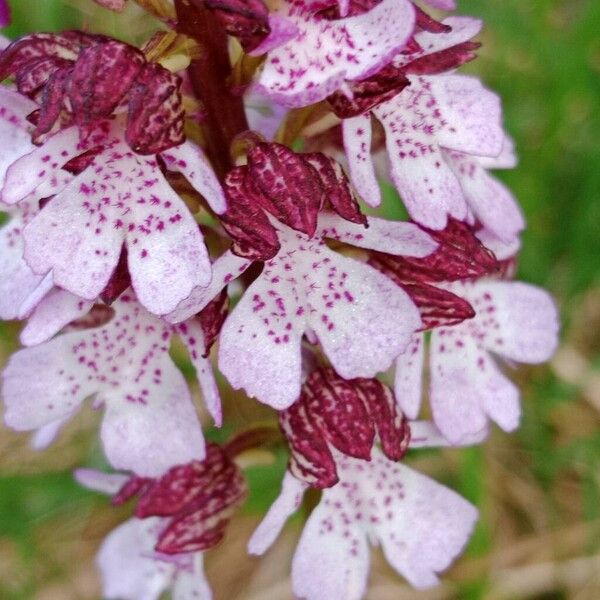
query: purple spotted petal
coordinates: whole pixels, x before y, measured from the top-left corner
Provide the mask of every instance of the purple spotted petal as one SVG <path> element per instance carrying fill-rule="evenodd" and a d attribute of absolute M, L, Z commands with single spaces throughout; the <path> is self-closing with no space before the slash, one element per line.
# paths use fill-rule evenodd
<path fill-rule="evenodd" d="M 434 229 L 443 229 L 449 216 L 463 221 L 467 214 L 467 206 L 459 181 L 444 159 L 441 148 L 447 148 L 471 154 L 496 156 L 502 150 L 504 136 L 500 121 L 500 106 L 497 96 L 483 88 L 477 80 L 470 77 L 452 74 L 434 76 L 410 77 L 412 84 L 400 94 L 373 109 L 373 113 L 384 127 L 392 178 L 412 218 L 418 222 Z"/>
<path fill-rule="evenodd" d="M 102 579 L 102 596 L 108 598 L 124 598 L 128 599 L 141 598 L 159 598 L 162 592 L 168 588 L 175 572 L 175 566 L 171 563 L 154 559 L 152 555 L 157 533 L 161 527 L 161 521 L 158 517 L 145 520 L 130 519 L 113 530 L 102 543 L 96 560 Z"/>
<path fill-rule="evenodd" d="M 481 223 L 502 240 L 507 243 L 513 241 L 526 226 L 522 212 L 510 190 L 486 171 L 476 157 L 457 152 L 445 151 L 444 155 L 450 167 L 458 178 L 465 197 L 473 214 Z"/>
<path fill-rule="evenodd" d="M 56 288 L 42 299 L 28 319 L 27 323 L 20 336 L 21 343 L 25 346 L 33 346 L 45 342 L 51 338 L 70 322 L 74 321 L 87 314 L 92 307 L 92 302 L 84 300 L 68 292 Z"/>
<path fill-rule="evenodd" d="M 28 226 L 25 232 L 26 260 L 35 272 L 42 274 L 52 270 L 56 284 L 83 298 L 94 299 L 102 292 L 118 262 L 123 242 L 127 245 L 128 264 L 133 286 L 141 302 L 155 314 L 165 314 L 187 297 L 195 286 L 206 285 L 210 282 L 210 263 L 197 224 L 183 202 L 166 182 L 155 160 L 132 153 L 122 139 L 122 132 L 115 123 L 113 136 L 88 167 L 52 199 Z M 82 146 L 71 137 L 64 141 L 72 147 L 60 150 L 65 133 L 61 132 L 41 148 L 10 167 L 5 188 L 11 199 L 32 188 L 36 183 L 28 181 L 23 170 L 31 165 L 38 170 L 38 180 L 49 179 L 61 161 L 70 158 Z"/>
<path fill-rule="evenodd" d="M 171 148 L 167 151 L 162 152 L 161 156 L 169 170 L 180 172 L 207 201 L 212 210 L 219 215 L 226 211 L 226 201 L 224 192 L 207 158 L 201 148 L 188 140 L 182 144 Z"/>
<path fill-rule="evenodd" d="M 283 527 L 288 518 L 299 508 L 305 491 L 308 486 L 304 483 L 286 471 L 282 483 L 281 492 L 270 508 L 258 527 L 254 532 L 248 543 L 248 553 L 255 555 L 261 555 L 271 546 Z"/>
<path fill-rule="evenodd" d="M 394 58 L 393 65 L 398 68 L 403 68 L 417 61 L 422 61 L 417 63 L 424 66 L 428 61 L 437 62 L 436 58 L 442 57 L 445 51 L 452 51 L 449 55 L 455 54 L 454 47 L 464 47 L 474 37 L 480 33 L 483 24 L 481 20 L 462 16 L 450 16 L 441 23 L 450 28 L 448 31 L 433 33 L 425 31 L 420 31 L 415 34 L 414 38 L 419 48 L 411 52 L 405 51 L 399 54 Z M 432 61 L 429 57 L 434 57 Z"/>
<path fill-rule="evenodd" d="M 366 217 L 367 227 L 349 222 L 331 213 L 323 212 L 319 216 L 319 234 L 324 237 L 337 240 L 358 247 L 385 252 L 391 254 L 427 260 L 438 248 L 438 243 L 427 233 L 413 223 L 391 221 L 375 217 Z"/>
<path fill-rule="evenodd" d="M 114 303 L 115 316 L 105 325 L 91 329 L 67 333 L 41 345 L 22 350 L 13 355 L 3 375 L 3 394 L 6 407 L 5 420 L 8 425 L 18 430 L 34 429 L 74 412 L 85 398 L 96 394 L 96 406 L 105 405 L 106 411 L 102 425 L 102 438 L 108 459 L 115 467 L 134 471 L 142 475 L 157 475 L 172 465 L 203 457 L 204 445 L 201 432 L 185 381 L 168 356 L 169 342 L 172 332 L 170 327 L 148 313 L 130 297 L 124 295 Z M 32 368 L 38 375 L 31 379 Z"/>
<path fill-rule="evenodd" d="M 419 413 L 421 404 L 423 385 L 424 337 L 423 333 L 416 333 L 412 337 L 410 342 L 405 350 L 396 358 L 395 367 L 394 393 L 399 406 L 409 419 L 416 419 Z M 414 430 L 411 438 L 414 439 Z"/>
<path fill-rule="evenodd" d="M 344 146 L 348 161 L 350 178 L 358 193 L 369 206 L 376 207 L 381 203 L 381 191 L 377 179 L 371 151 L 372 133 L 371 116 L 368 114 L 342 120 Z"/>
<path fill-rule="evenodd" d="M 250 260 L 241 258 L 229 251 L 228 251 L 215 260 L 212 266 L 213 277 L 210 284 L 205 287 L 198 287 L 193 290 L 189 297 L 180 303 L 175 310 L 165 316 L 168 321 L 174 323 L 178 323 L 187 319 L 197 314 L 203 309 L 232 281 L 241 275 L 252 264 Z"/>
<path fill-rule="evenodd" d="M 389 461 L 378 453 L 370 463 L 341 456 L 338 462 L 341 476 L 341 483 L 324 492 L 321 501 L 308 520 L 295 553 L 292 568 L 292 580 L 295 594 L 308 600 L 324 600 L 341 593 L 348 600 L 359 600 L 364 594 L 369 564 L 368 537 L 381 543 L 386 557 L 393 568 L 405 577 L 416 588 L 430 587 L 438 583 L 437 574 L 446 569 L 463 548 L 471 533 L 477 516 L 477 510 L 454 492 L 403 466 Z"/>
<path fill-rule="evenodd" d="M 344 378 L 370 377 L 387 368 L 392 360 L 405 346 L 411 333 L 421 325 L 417 310 L 401 289 L 371 267 L 332 252 L 322 241 L 310 240 L 300 234 L 282 230 L 279 237 L 282 247 L 278 255 L 266 264 L 260 276 L 248 289 L 225 323 L 220 338 L 219 363 L 221 369 L 234 388 L 244 387 L 249 394 L 278 409 L 288 407 L 300 394 L 300 340 L 305 330 L 312 329 L 336 371 Z"/>
<path fill-rule="evenodd" d="M 259 90 L 281 104 L 292 106 L 304 106 L 321 100 L 341 87 L 344 81 L 364 78 L 380 69 L 403 47 L 413 31 L 415 19 L 413 4 L 405 0 L 384 0 L 366 13 L 337 20 L 330 20 L 316 17 L 310 3 L 285 0 L 276 14 L 294 23 L 299 30 L 296 37 L 269 52 L 257 84 Z"/>

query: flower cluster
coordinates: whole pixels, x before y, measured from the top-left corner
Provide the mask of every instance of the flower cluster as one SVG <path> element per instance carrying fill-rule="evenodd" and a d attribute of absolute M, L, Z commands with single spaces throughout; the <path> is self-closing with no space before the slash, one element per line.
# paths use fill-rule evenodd
<path fill-rule="evenodd" d="M 476 56 L 479 20 L 454 15 L 439 22 L 411 0 L 201 0 L 154 3 L 139 0 L 173 30 L 159 32 L 141 49 L 104 36 L 76 31 L 31 34 L 13 42 L 0 55 L 0 77 L 10 82 L 0 89 L 0 202 L 9 219 L 0 230 L 0 318 L 24 320 L 20 349 L 9 360 L 1 378 L 5 423 L 14 430 L 34 432 L 34 446 L 47 447 L 87 398 L 104 413 L 99 436 L 113 474 L 80 469 L 75 476 L 83 486 L 112 495 L 114 505 L 137 499 L 132 518 L 107 536 L 97 556 L 107 598 L 156 600 L 168 587 L 179 600 L 212 597 L 203 569 L 203 553 L 221 541 L 247 493 L 242 454 L 268 442 L 290 448 L 288 465 L 279 496 L 248 543 L 249 553 L 265 553 L 310 487 L 322 493 L 300 537 L 291 568 L 294 595 L 309 600 L 358 600 L 366 594 L 370 544 L 380 544 L 390 565 L 417 589 L 431 586 L 467 544 L 478 510 L 451 490 L 402 464 L 408 448 L 460 446 L 484 442 L 491 420 L 508 432 L 520 424 L 519 392 L 505 372 L 514 362 L 534 364 L 549 360 L 557 344 L 558 316 L 551 298 L 542 289 L 512 280 L 525 221 L 513 196 L 488 170 L 516 164 L 512 142 L 503 130 L 500 99 L 475 78 L 455 71 Z M 224 421 L 216 368 L 231 386 L 275 410 L 271 429 L 249 428 L 221 446 L 206 442 L 189 385 L 170 352 L 173 338 L 180 338 L 195 369 L 204 404 L 217 427 Z M 382 204 L 380 178 L 389 176 L 411 218 L 397 222 L 364 212 Z M 432 421 L 419 420 L 423 395 L 429 399 Z M 428 0 L 432 9 L 453 10 L 454 0 Z M 122 10 L 125 0 L 97 0 L 108 9 Z"/>

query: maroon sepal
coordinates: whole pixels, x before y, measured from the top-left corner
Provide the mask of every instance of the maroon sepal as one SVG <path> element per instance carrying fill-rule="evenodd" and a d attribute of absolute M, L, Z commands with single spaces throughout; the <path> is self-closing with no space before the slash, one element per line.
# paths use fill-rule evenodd
<path fill-rule="evenodd" d="M 291 451 L 290 470 L 298 478 L 317 488 L 332 487 L 338 480 L 337 471 L 330 445 L 344 454 L 365 460 L 370 460 L 375 434 L 379 435 L 383 451 L 391 460 L 399 460 L 406 452 L 410 436 L 408 423 L 398 409 L 392 392 L 377 379 L 361 379 L 343 380 L 332 368 L 322 368 L 312 372 L 304 383 L 299 400 L 279 415 L 281 428 L 289 443 Z"/>
<path fill-rule="evenodd" d="M 254 186 L 248 175 L 247 166 L 233 168 L 225 178 L 224 187 L 227 197 L 227 211 L 220 218 L 222 225 L 233 240 L 232 250 L 236 255 L 256 261 L 265 261 L 275 257 L 280 247 L 277 232 L 262 209 L 260 199 L 260 193 Z"/>
<path fill-rule="evenodd" d="M 35 99 L 39 96 L 40 108 L 35 117 L 34 142 L 50 131 L 63 112 L 67 112 L 75 123 L 85 130 L 99 121 L 110 116 L 119 105 L 128 99 L 128 116 L 126 139 L 133 150 L 141 154 L 155 154 L 182 143 L 185 139 L 184 130 L 184 111 L 180 89 L 181 80 L 156 63 L 147 63 L 143 54 L 133 46 L 99 35 L 90 35 L 75 30 L 59 34 L 36 34 L 24 37 L 10 45 L 0 56 L 0 80 L 14 73 L 19 91 Z"/>
<path fill-rule="evenodd" d="M 406 284 L 401 285 L 419 309 L 422 322 L 421 332 L 442 326 L 452 326 L 460 323 L 475 316 L 475 311 L 468 301 L 446 290 L 426 284 Z"/>
<path fill-rule="evenodd" d="M 152 479 L 135 476 L 132 476 L 120 489 L 114 497 L 113 495 L 112 502 L 113 506 L 119 506 L 126 503 L 134 497 L 144 493 L 145 489 L 152 483 Z"/>
<path fill-rule="evenodd" d="M 374 423 L 385 455 L 392 460 L 401 460 L 407 452 L 409 446 L 411 433 L 407 419 L 399 410 L 394 394 L 389 388 L 376 379 L 362 379 L 356 389 L 358 394 L 362 396 L 363 403 L 369 407 L 370 416 Z"/>
<path fill-rule="evenodd" d="M 302 156 L 283 145 L 275 143 L 258 143 L 248 152 L 248 174 L 260 192 L 258 199 L 263 209 L 273 215 L 281 222 L 296 230 L 304 233 L 312 237 L 316 231 L 318 213 L 324 201 L 324 190 L 318 174 Z"/>
<path fill-rule="evenodd" d="M 245 51 L 250 52 L 260 45 L 265 38 L 270 34 L 271 29 L 269 23 L 269 12 L 262 0 L 204 0 L 205 6 L 213 12 L 227 33 L 232 36 L 237 38 Z"/>
<path fill-rule="evenodd" d="M 71 66 L 60 68 L 51 75 L 43 89 L 41 97 L 40 106 L 36 119 L 36 126 L 32 136 L 34 142 L 37 142 L 42 135 L 50 131 L 58 119 L 64 107 L 64 100 L 71 72 Z"/>
<path fill-rule="evenodd" d="M 98 120 L 110 116 L 123 99 L 136 80 L 145 63 L 144 55 L 134 47 L 115 40 L 109 40 L 101 44 L 94 45 L 82 51 L 76 61 L 71 74 L 68 89 L 68 95 L 72 110 L 77 124 L 81 126 L 88 125 Z"/>
<path fill-rule="evenodd" d="M 211 347 L 216 340 L 219 334 L 223 324 L 227 316 L 229 307 L 229 299 L 226 287 L 196 316 L 202 328 L 204 336 L 204 342 L 205 348 L 204 357 L 208 356 Z"/>
<path fill-rule="evenodd" d="M 310 417 L 325 440 L 338 450 L 346 455 L 365 460 L 369 459 L 374 441 L 375 433 L 367 408 L 359 391 L 359 381 L 348 381 L 341 378 L 331 369 L 319 369 L 311 374 L 303 390 L 302 400 Z"/>
<path fill-rule="evenodd" d="M 280 426 L 290 446 L 289 469 L 294 476 L 316 488 L 323 489 L 335 485 L 339 480 L 335 463 L 329 447 L 320 431 L 313 425 L 301 396 L 299 400 L 287 409 L 279 413 L 279 420 Z"/>
<path fill-rule="evenodd" d="M 449 282 L 468 279 L 474 279 L 497 273 L 499 265 L 493 253 L 482 244 L 466 223 L 450 218 L 445 229 L 440 231 L 425 229 L 429 235 L 439 243 L 439 247 L 431 254 L 424 258 L 414 258 L 405 256 L 391 258 L 395 265 L 394 269 L 401 280 L 407 282 L 422 283 Z"/>
<path fill-rule="evenodd" d="M 442 73 L 459 67 L 476 58 L 475 51 L 481 47 L 481 43 L 468 41 L 437 52 L 419 57 L 403 67 L 403 72 L 407 74 L 418 75 L 430 75 Z"/>
<path fill-rule="evenodd" d="M 437 21 L 430 16 L 417 6 L 415 4 L 416 26 L 420 29 L 432 33 L 447 33 L 453 29 L 449 26 Z"/>
<path fill-rule="evenodd" d="M 349 97 L 341 91 L 337 91 L 328 96 L 327 100 L 335 114 L 342 119 L 349 118 L 365 113 L 381 103 L 394 97 L 410 84 L 403 71 L 392 64 L 389 64 L 381 69 L 374 75 L 362 81 L 348 82 L 353 96 Z"/>
<path fill-rule="evenodd" d="M 102 146 L 91 149 L 75 157 L 62 166 L 63 169 L 74 175 L 77 175 L 81 173 L 93 162 L 95 157 L 102 151 Z"/>
<path fill-rule="evenodd" d="M 125 245 L 123 245 L 117 265 L 110 278 L 108 283 L 100 295 L 100 299 L 108 305 L 110 305 L 127 289 L 131 286 L 131 279 L 127 262 L 127 250 Z"/>
<path fill-rule="evenodd" d="M 325 197 L 335 212 L 348 221 L 365 225 L 367 224 L 367 217 L 361 213 L 359 205 L 353 193 L 351 185 L 340 164 L 332 158 L 322 153 L 306 153 L 301 156 L 310 163 L 320 176 L 321 182 L 325 189 Z"/>
<path fill-rule="evenodd" d="M 146 65 L 132 87 L 129 100 L 126 139 L 133 150 L 141 154 L 156 154 L 185 142 L 184 121 L 185 115 L 181 92 L 181 79 L 158 64 L 153 63 Z"/>
<path fill-rule="evenodd" d="M 18 88 L 21 93 L 31 95 L 42 85 L 47 81 L 51 74 L 67 62 L 71 63 L 77 59 L 82 48 L 92 45 L 103 39 L 108 39 L 103 36 L 89 34 L 74 30 L 60 33 L 35 33 L 20 38 L 9 45 L 0 55 L 0 81 L 11 75 L 15 75 L 17 82 L 21 79 L 24 83 L 24 89 Z M 30 80 L 27 75 L 32 70 L 36 71 L 34 79 Z M 40 81 L 38 87 L 32 87 L 34 81 Z"/>
<path fill-rule="evenodd" d="M 144 518 L 152 516 L 171 517 L 170 521 L 160 535 L 155 550 L 168 554 L 205 550 L 213 546 L 221 540 L 226 526 L 234 511 L 243 501 L 247 494 L 247 485 L 239 468 L 220 447 L 214 444 L 208 444 L 206 458 L 202 461 L 193 461 L 187 464 L 174 467 L 161 477 L 155 480 L 144 489 L 135 510 L 135 517 Z"/>

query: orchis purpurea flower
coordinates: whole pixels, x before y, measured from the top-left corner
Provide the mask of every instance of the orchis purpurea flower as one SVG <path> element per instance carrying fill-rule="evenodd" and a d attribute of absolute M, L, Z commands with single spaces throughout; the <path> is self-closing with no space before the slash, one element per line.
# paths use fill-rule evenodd
<path fill-rule="evenodd" d="M 369 262 L 402 286 L 421 309 L 424 323 L 428 320 L 420 299 L 434 296 L 426 290 L 436 289 L 446 300 L 438 310 L 431 313 L 428 328 L 432 330 L 429 348 L 429 398 L 435 423 L 451 443 L 459 443 L 465 438 L 487 430 L 488 418 L 507 431 L 513 431 L 520 422 L 519 390 L 500 370 L 496 358 L 512 362 L 535 364 L 547 361 L 556 350 L 559 324 L 557 310 L 549 294 L 533 285 L 501 279 L 505 256 L 498 262 L 465 226 L 450 221 L 449 228 L 438 237 L 446 240 L 437 252 L 424 259 L 407 259 L 373 254 Z M 424 352 L 424 333 L 415 333 L 408 347 L 396 360 L 395 394 L 402 409 L 411 420 L 417 417 L 421 405 Z M 449 257 L 447 249 L 454 251 Z"/>
<path fill-rule="evenodd" d="M 195 313 L 228 282 L 251 263 L 243 258 L 266 261 L 262 272 L 250 286 L 225 322 L 219 340 L 219 368 L 234 388 L 244 388 L 248 394 L 278 409 L 286 408 L 299 397 L 301 383 L 301 343 L 304 332 L 317 339 L 337 372 L 345 378 L 370 377 L 387 368 L 420 324 L 417 310 L 405 293 L 374 269 L 357 260 L 345 257 L 327 247 L 325 239 L 337 240 L 359 248 L 376 249 L 391 253 L 423 257 L 435 250 L 437 244 L 415 225 L 361 216 L 344 177 L 337 178 L 331 162 L 322 155 L 298 155 L 277 144 L 259 144 L 250 151 L 248 166 L 232 170 L 225 181 L 229 208 L 222 218 L 223 225 L 234 239 L 233 254 L 224 254 L 214 265 L 215 276 L 211 285 L 192 294 L 168 319 L 176 321 Z M 339 215 L 321 208 L 327 199 Z"/>
<path fill-rule="evenodd" d="M 358 600 L 366 592 L 370 544 L 381 544 L 390 565 L 417 588 L 433 585 L 466 544 L 478 511 L 459 495 L 399 463 L 409 448 L 481 443 L 490 418 L 509 431 L 519 423 L 518 393 L 495 360 L 535 363 L 548 359 L 556 344 L 557 312 L 547 293 L 513 280 L 524 219 L 513 196 L 488 170 L 515 166 L 512 142 L 503 130 L 499 98 L 474 78 L 455 71 L 476 57 L 481 21 L 455 15 L 438 22 L 420 7 L 453 10 L 455 0 L 137 0 L 137 4 L 162 21 L 161 29 L 139 48 L 93 32 L 33 33 L 9 44 L 0 54 L 0 80 L 12 79 L 0 92 L 0 209 L 10 217 L 0 230 L 0 319 L 27 319 L 19 337 L 24 347 L 10 358 L 1 380 L 6 424 L 15 430 L 33 432 L 33 447 L 47 447 L 88 398 L 104 411 L 100 435 L 107 461 L 125 474 L 78 471 L 77 477 L 85 486 L 111 494 L 115 505 L 136 499 L 132 518 L 108 535 L 98 555 L 105 598 L 156 600 L 168 590 L 176 600 L 211 599 L 203 569 L 203 552 L 221 541 L 231 517 L 247 495 L 245 479 L 234 461 L 240 452 L 286 438 L 290 458 L 281 493 L 249 543 L 252 554 L 266 551 L 310 486 L 321 493 L 296 550 L 292 570 L 294 593 L 305 600 Z M 279 429 L 251 427 L 223 447 L 206 443 L 188 384 L 169 354 L 175 337 L 187 348 L 207 410 L 220 427 L 223 409 L 208 353 L 214 341 L 219 370 L 229 384 L 275 409 Z M 377 208 L 384 161 L 413 221 L 399 222 L 364 214 L 360 201 Z M 429 339 L 431 421 L 415 421 L 421 405 L 425 334 Z M 395 392 L 377 378 L 395 365 Z M 127 0 L 96 0 L 119 13 Z"/>
<path fill-rule="evenodd" d="M 118 118 L 112 121 L 103 121 L 81 142 L 76 127 L 69 127 L 52 136 L 41 146 L 15 161 L 8 169 L 2 190 L 2 201 L 14 205 L 33 195 L 39 197 L 50 183 L 54 183 L 53 196 L 23 231 L 25 260 L 37 275 L 51 274 L 55 284 L 87 300 L 95 300 L 107 285 L 121 255 L 123 243 L 127 249 L 127 260 L 133 286 L 141 303 L 154 314 L 166 314 L 188 296 L 195 286 L 207 286 L 211 278 L 210 262 L 199 227 L 183 201 L 167 183 L 158 158 L 138 155 L 131 150 L 124 139 L 124 123 Z M 159 155 L 167 169 L 180 172 L 206 198 L 215 213 L 224 212 L 225 201 L 221 188 L 200 148 L 188 141 Z M 87 153 L 89 159 L 82 171 L 70 181 L 56 181 L 64 172 L 61 167 Z"/>
<path fill-rule="evenodd" d="M 467 206 L 459 180 L 445 160 L 443 150 L 453 150 L 468 155 L 495 157 L 501 153 L 504 141 L 500 118 L 500 104 L 497 96 L 484 88 L 478 80 L 469 76 L 454 74 L 443 74 L 430 76 L 409 76 L 410 85 L 397 95 L 373 108 L 370 113 L 384 126 L 391 177 L 400 194 L 411 217 L 428 228 L 443 229 L 449 216 L 463 221 L 467 216 Z M 371 134 L 371 114 L 367 114 L 344 120 L 343 125 L 344 135 L 353 182 L 366 201 L 378 205 L 380 198 L 368 152 Z"/>
<path fill-rule="evenodd" d="M 219 426 L 222 418 L 219 395 L 208 359 L 204 356 L 211 341 L 207 327 L 203 328 L 201 319 L 191 319 L 176 326 L 171 326 L 145 311 L 132 294 L 124 293 L 112 305 L 113 314 L 108 321 L 82 330 L 78 327 L 42 344 L 21 350 L 13 355 L 4 371 L 2 392 L 6 409 L 5 422 L 15 430 L 35 430 L 73 416 L 87 397 L 94 396 L 94 407 L 106 409 L 101 429 L 101 437 L 107 458 L 115 468 L 128 469 L 144 476 L 156 476 L 171 466 L 204 457 L 205 449 L 202 431 L 184 378 L 168 355 L 170 341 L 173 335 L 181 336 L 196 370 L 206 406 Z M 47 310 L 37 316 L 36 327 L 43 329 L 55 317 L 55 311 Z M 211 309 L 211 316 L 218 321 L 220 312 Z M 95 314 L 88 320 L 93 323 Z"/>
<path fill-rule="evenodd" d="M 359 600 L 365 594 L 370 562 L 368 544 L 381 545 L 389 564 L 416 588 L 431 587 L 438 582 L 438 574 L 447 568 L 464 547 L 470 536 L 477 518 L 477 510 L 467 501 L 451 490 L 401 464 L 390 460 L 375 448 L 369 462 L 333 451 L 340 481 L 324 490 L 320 502 L 308 519 L 295 552 L 292 565 L 292 583 L 295 596 L 309 600 L 326 600 L 332 598 Z M 285 473 L 280 494 L 249 541 L 248 548 L 251 554 L 263 554 L 272 544 L 287 520 L 298 508 L 308 484 L 295 478 L 291 473 Z M 427 423 L 414 423 L 416 447 L 438 444 L 440 435 Z"/>
<path fill-rule="evenodd" d="M 339 480 L 333 453 L 336 452 L 359 459 L 370 460 L 376 433 L 381 444 L 383 452 L 390 460 L 397 461 L 401 459 L 408 448 L 410 433 L 407 421 L 399 410 L 393 394 L 389 388 L 375 379 L 360 379 L 346 380 L 337 375 L 333 369 L 318 368 L 309 375 L 303 385 L 301 395 L 294 404 L 279 413 L 280 426 L 289 443 L 291 455 L 289 469 L 294 476 L 318 489 L 334 486 Z"/>
<path fill-rule="evenodd" d="M 257 56 L 267 51 L 267 57 L 256 82 L 256 89 L 280 104 L 292 107 L 305 106 L 321 101 L 334 92 L 345 87 L 346 82 L 365 78 L 382 68 L 405 46 L 413 32 L 415 20 L 415 8 L 409 0 L 383 0 L 378 3 L 370 2 L 367 10 L 360 14 L 339 18 L 330 18 L 320 11 L 336 3 L 317 0 L 282 0 L 273 15 L 282 21 L 289 23 L 292 31 L 284 36 L 279 31 L 266 39 L 251 52 Z M 287 41 L 280 43 L 282 38 L 288 37 Z"/>

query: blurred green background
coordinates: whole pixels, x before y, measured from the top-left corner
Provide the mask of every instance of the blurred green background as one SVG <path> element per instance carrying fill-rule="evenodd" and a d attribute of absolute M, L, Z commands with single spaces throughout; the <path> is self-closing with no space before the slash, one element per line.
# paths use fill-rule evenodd
<path fill-rule="evenodd" d="M 516 192 L 529 222 L 519 266 L 519 278 L 547 287 L 557 298 L 563 317 L 562 347 L 550 366 L 520 369 L 515 376 L 523 390 L 524 417 L 521 430 L 511 438 L 496 431 L 484 448 L 427 453 L 411 456 L 412 463 L 456 488 L 480 506 L 484 515 L 469 550 L 436 591 L 417 593 L 407 588 L 376 558 L 369 599 L 406 598 L 478 598 L 600 599 L 600 235 L 600 2 L 593 0 L 458 0 L 459 13 L 481 17 L 486 21 L 480 58 L 463 70 L 476 73 L 503 97 L 506 127 L 516 141 L 521 164 L 515 170 L 497 174 Z M 97 425 L 97 415 L 83 414 L 68 428 L 55 447 L 41 456 L 28 449 L 26 437 L 3 430 L 0 439 L 0 599 L 82 599 L 99 597 L 92 561 L 103 535 L 127 514 L 107 509 L 106 500 L 73 485 L 70 472 L 76 464 L 101 465 L 99 449 L 89 432 Z M 265 565 L 244 557 L 243 546 L 257 516 L 276 495 L 284 461 L 279 460 L 277 466 L 251 468 L 252 498 L 246 511 L 236 520 L 224 546 L 208 555 L 208 571 L 217 599 L 288 599 L 287 567 L 297 530 L 294 525 Z M 89 0 L 12 0 L 14 22 L 5 32 L 10 38 L 27 32 L 85 26 L 127 39 L 142 39 L 152 30 L 132 7 L 123 19 L 97 7 Z M 16 346 L 17 324 L 0 324 L 0 360 Z M 254 406 L 239 404 L 231 420 L 248 421 Z"/>

